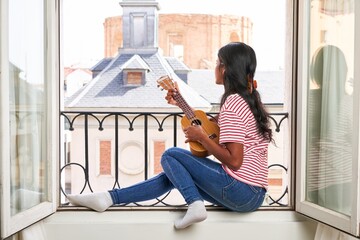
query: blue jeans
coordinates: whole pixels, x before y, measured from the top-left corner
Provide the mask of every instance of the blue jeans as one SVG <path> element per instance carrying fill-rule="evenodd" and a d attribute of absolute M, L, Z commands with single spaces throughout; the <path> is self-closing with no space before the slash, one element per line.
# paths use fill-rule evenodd
<path fill-rule="evenodd" d="M 231 210 L 239 212 L 246 212 L 253 211 L 262 205 L 266 191 L 264 188 L 246 184 L 235 179 L 227 174 L 219 163 L 206 158 L 196 157 L 189 151 L 179 148 L 174 147 L 165 151 L 162 157 L 161 162 L 164 172 L 154 177 L 129 187 L 117 189 L 109 191 L 114 204 L 124 204 L 149 200 L 157 198 L 175 188 L 177 188 L 182 195 L 188 205 L 198 200 L 205 200 L 216 205 L 222 206 Z"/>

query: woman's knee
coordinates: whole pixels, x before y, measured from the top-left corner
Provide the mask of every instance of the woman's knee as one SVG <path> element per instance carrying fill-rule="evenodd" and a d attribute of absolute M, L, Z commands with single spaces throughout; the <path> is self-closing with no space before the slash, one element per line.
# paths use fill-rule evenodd
<path fill-rule="evenodd" d="M 163 155 L 162 153 L 161 162 L 162 167 L 163 165 L 169 158 L 169 157 L 173 157 L 174 154 L 173 154 L 176 148 L 177 147 L 172 147 L 164 151 Z"/>
<path fill-rule="evenodd" d="M 170 159 L 179 159 L 180 155 L 183 156 L 183 154 L 187 154 L 188 151 L 184 149 L 176 147 L 171 147 L 164 151 L 161 158 L 161 165 L 162 165 Z"/>

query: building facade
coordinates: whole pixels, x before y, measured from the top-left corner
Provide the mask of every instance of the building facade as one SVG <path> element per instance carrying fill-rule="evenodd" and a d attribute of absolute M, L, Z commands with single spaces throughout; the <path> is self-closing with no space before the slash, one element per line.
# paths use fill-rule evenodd
<path fill-rule="evenodd" d="M 158 47 L 163 51 L 163 55 L 177 57 L 186 64 L 189 68 L 196 69 L 213 69 L 217 54 L 218 49 L 229 42 L 236 41 L 242 41 L 251 44 L 252 40 L 252 36 L 253 22 L 247 17 L 242 16 L 220 15 L 194 14 L 159 14 L 158 19 Z M 122 16 L 111 17 L 106 18 L 104 24 L 104 38 L 105 44 L 104 53 L 105 57 L 114 57 L 123 46 L 123 41 Z"/>

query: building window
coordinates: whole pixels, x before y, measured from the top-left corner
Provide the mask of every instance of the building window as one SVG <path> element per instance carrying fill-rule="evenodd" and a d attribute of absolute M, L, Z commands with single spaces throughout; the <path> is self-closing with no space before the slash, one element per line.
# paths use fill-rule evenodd
<path fill-rule="evenodd" d="M 111 175 L 111 141 L 107 141 L 100 141 L 100 161 L 99 174 L 102 175 Z"/>
<path fill-rule="evenodd" d="M 154 157 L 153 155 L 154 161 L 154 175 L 161 173 L 163 170 L 161 164 L 161 157 L 166 148 L 165 143 L 165 141 L 154 141 Z"/>
<path fill-rule="evenodd" d="M 127 82 L 128 85 L 141 85 L 143 81 L 143 72 L 137 72 L 134 71 L 130 72 L 126 72 Z"/>
<path fill-rule="evenodd" d="M 176 33 L 170 33 L 172 34 L 168 34 L 168 40 L 169 52 L 169 56 L 175 57 L 181 60 L 184 60 L 184 50 L 183 39 L 183 35 Z"/>

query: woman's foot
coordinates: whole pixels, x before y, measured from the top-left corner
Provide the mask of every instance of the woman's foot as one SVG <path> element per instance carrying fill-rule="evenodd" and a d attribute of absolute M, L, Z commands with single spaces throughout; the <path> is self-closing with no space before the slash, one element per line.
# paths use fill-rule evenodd
<path fill-rule="evenodd" d="M 203 201 L 196 201 L 189 205 L 189 206 L 187 211 L 185 215 L 182 219 L 175 221 L 175 225 L 174 225 L 176 229 L 183 229 L 195 223 L 203 221 L 207 218 L 207 212 L 204 204 Z"/>
<path fill-rule="evenodd" d="M 76 206 L 84 206 L 94 210 L 98 212 L 102 212 L 106 210 L 108 208 L 113 205 L 113 202 L 111 196 L 109 192 L 98 192 L 100 193 L 80 194 L 76 194 L 72 195 L 72 194 L 67 195 L 67 197 L 70 203 Z"/>

